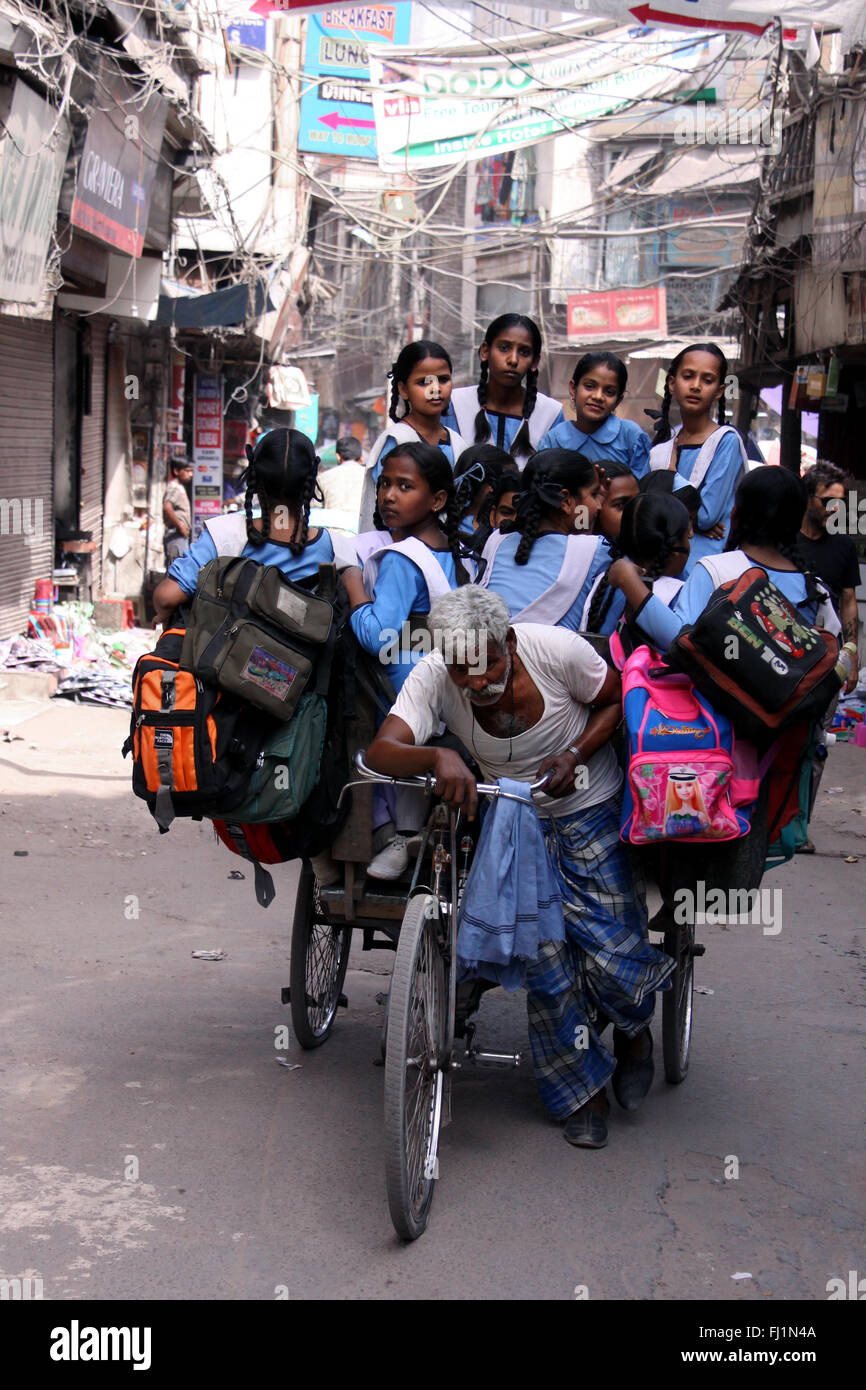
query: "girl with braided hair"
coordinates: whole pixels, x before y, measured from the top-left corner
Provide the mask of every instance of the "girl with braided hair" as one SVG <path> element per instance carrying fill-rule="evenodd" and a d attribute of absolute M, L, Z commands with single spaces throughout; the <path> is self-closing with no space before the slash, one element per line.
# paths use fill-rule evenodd
<path fill-rule="evenodd" d="M 592 533 L 601 500 L 602 485 L 596 466 L 578 453 L 560 448 L 537 452 L 524 469 L 514 529 L 507 534 L 495 530 L 484 547 L 483 556 L 486 566 L 480 583 L 504 597 L 513 621 L 548 623 L 578 631 L 587 595 L 598 573 L 609 562 L 610 550 L 604 537 Z"/>
<path fill-rule="evenodd" d="M 391 384 L 389 407 L 389 423 L 373 444 L 367 459 L 367 470 L 362 497 L 359 531 L 363 533 L 372 528 L 377 486 L 384 461 L 396 445 L 420 441 L 442 450 L 453 471 L 457 460 L 466 447 L 466 440 L 453 428 L 447 428 L 441 418 L 449 405 L 452 389 L 452 362 L 448 351 L 438 342 L 421 339 L 405 345 L 388 373 Z M 365 547 L 362 541 L 358 554 L 364 557 Z"/>
<path fill-rule="evenodd" d="M 154 604 L 159 618 L 164 622 L 171 612 L 195 594 L 199 570 L 218 555 L 237 555 L 252 558 L 264 565 L 274 565 L 295 582 L 317 576 L 319 565 L 335 562 L 339 568 L 354 561 L 354 546 L 345 539 L 324 529 L 311 530 L 309 524 L 310 505 L 317 495 L 317 469 L 319 461 L 311 440 L 299 430 L 280 428 L 261 435 L 254 448 L 246 447 L 249 467 L 246 476 L 245 512 L 217 516 L 207 521 L 201 535 L 170 568 L 167 576 L 154 592 Z"/>
<path fill-rule="evenodd" d="M 669 606 L 675 601 L 683 582 L 680 577 L 688 559 L 691 528 L 689 513 L 682 501 L 668 493 L 648 492 L 635 495 L 623 509 L 619 535 L 612 546 L 613 563 L 598 579 L 588 599 L 583 620 L 583 631 L 610 636 L 624 612 L 631 628 L 634 617 L 634 610 L 626 605 L 626 595 L 611 582 L 610 576 L 615 561 L 624 556 L 637 567 L 646 586 L 641 597 L 641 602 L 651 593 Z M 637 643 L 647 640 L 643 635 L 637 635 Z"/>
<path fill-rule="evenodd" d="M 799 611 L 809 626 L 817 622 L 836 636 L 841 629 L 824 590 L 802 563 L 797 550 L 797 537 L 806 503 L 806 490 L 801 478 L 779 467 L 767 466 L 752 469 L 738 485 L 731 521 L 731 534 L 724 554 L 704 556 L 691 570 L 671 609 L 655 595 L 649 595 L 636 563 L 623 557 L 611 565 L 607 579 L 621 589 L 635 613 L 635 621 L 655 647 L 664 652 L 685 624 L 695 623 L 717 587 L 755 565 L 765 569 L 773 582 Z"/>
<path fill-rule="evenodd" d="M 522 468 L 538 447 L 543 435 L 565 419 L 560 402 L 537 391 L 538 370 L 542 349 L 541 333 L 533 320 L 524 315 L 509 313 L 500 316 L 489 325 L 479 350 L 480 370 L 477 386 L 460 387 L 452 392 L 450 405 L 444 419 L 464 437 L 477 444 L 490 442 L 510 453 Z"/>
<path fill-rule="evenodd" d="M 649 436 L 640 426 L 630 420 L 618 418 L 614 412 L 624 397 L 628 379 L 627 369 L 620 358 L 608 351 L 593 351 L 583 354 L 577 363 L 568 388 L 575 411 L 575 422 L 564 421 L 550 430 L 539 443 L 539 448 L 560 447 L 577 450 L 596 463 L 611 459 L 627 466 L 637 479 L 648 471 L 650 444 Z"/>
<path fill-rule="evenodd" d="M 701 501 L 687 573 L 706 555 L 720 554 L 725 546 L 737 483 L 748 469 L 746 453 L 738 431 L 724 423 L 724 395 L 728 364 L 724 354 L 715 343 L 699 343 L 684 348 L 673 360 L 666 376 L 661 415 L 655 433 L 649 464 L 650 470 L 670 470 L 678 476 L 678 486 L 687 483 L 700 491 Z M 671 408 L 675 403 L 679 408 L 682 424 L 672 430 L 669 418 Z M 717 407 L 718 421 L 712 418 Z"/>
<path fill-rule="evenodd" d="M 416 439 L 414 443 L 398 444 L 385 458 L 378 488 L 378 518 L 390 533 L 389 541 L 368 557 L 363 570 L 352 566 L 342 573 L 351 608 L 350 625 L 361 647 L 379 659 L 398 694 L 414 665 L 430 649 L 425 619 L 433 599 L 475 578 L 475 567 L 460 539 L 458 510 L 451 467 L 442 450 Z M 382 827 L 393 816 L 396 833 L 377 854 L 366 872 L 373 878 L 397 879 L 409 863 L 408 838 L 423 822 L 423 799 L 412 789 L 397 788 L 391 812 L 388 798 L 378 790 L 374 798 L 374 829 Z"/>
<path fill-rule="evenodd" d="M 508 453 L 490 444 L 469 446 L 459 457 L 455 469 L 456 498 L 460 519 L 460 535 L 476 554 L 480 554 L 492 528 L 489 521 L 491 502 L 503 471 L 514 469 L 514 461 Z"/>

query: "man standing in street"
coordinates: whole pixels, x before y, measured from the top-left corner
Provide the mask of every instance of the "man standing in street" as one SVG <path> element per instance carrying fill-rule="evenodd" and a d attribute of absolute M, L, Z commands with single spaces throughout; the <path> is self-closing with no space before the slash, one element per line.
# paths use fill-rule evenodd
<path fill-rule="evenodd" d="M 343 529 L 352 534 L 356 533 L 365 473 L 361 443 L 356 438 L 344 435 L 336 441 L 336 452 L 340 462 L 336 467 L 320 469 L 318 479 L 325 508 L 342 515 L 333 519 L 332 524 L 335 529 Z"/>
<path fill-rule="evenodd" d="M 837 508 L 844 512 L 847 479 L 843 471 L 830 462 L 820 459 L 803 477 L 810 498 L 798 540 L 799 548 L 810 569 L 822 579 L 828 590 L 842 627 L 842 642 L 859 642 L 858 608 L 855 592 L 860 583 L 859 563 L 855 546 L 850 536 L 832 518 Z M 857 685 L 857 671 L 846 687 L 846 691 Z"/>
<path fill-rule="evenodd" d="M 818 459 L 803 477 L 809 498 L 798 540 L 798 548 L 806 564 L 825 584 L 842 627 L 841 643 L 859 641 L 859 617 L 855 591 L 860 582 L 859 563 L 854 543 L 838 522 L 844 518 L 847 477 L 842 470 L 827 460 Z M 815 759 L 812 771 L 811 804 L 813 809 L 826 761 Z M 842 694 L 850 693 L 858 684 L 859 658 L 851 678 L 843 688 Z M 831 725 L 837 702 L 834 698 L 823 720 L 825 729 Z M 814 853 L 816 848 L 809 837 L 800 853 Z"/>
<path fill-rule="evenodd" d="M 165 490 L 163 502 L 164 542 L 166 569 L 177 558 L 186 553 L 190 543 L 191 523 L 191 508 L 187 489 L 193 477 L 193 469 L 190 463 L 184 460 L 173 460 L 171 464 L 172 477 Z"/>

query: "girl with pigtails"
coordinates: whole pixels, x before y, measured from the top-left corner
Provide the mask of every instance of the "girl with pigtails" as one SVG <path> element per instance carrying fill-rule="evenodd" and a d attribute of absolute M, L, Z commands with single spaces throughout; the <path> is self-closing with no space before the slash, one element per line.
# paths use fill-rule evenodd
<path fill-rule="evenodd" d="M 586 603 L 582 623 L 583 632 L 611 636 L 623 614 L 631 637 L 630 646 L 640 644 L 647 639 L 633 628 L 634 609 L 626 606 L 626 596 L 610 579 L 611 570 L 618 559 L 624 557 L 634 564 L 645 587 L 639 595 L 640 603 L 651 593 L 669 608 L 674 603 L 683 583 L 681 576 L 689 557 L 691 524 L 685 498 L 693 490 L 684 488 L 682 497 L 652 491 L 642 492 L 628 501 L 623 509 L 619 537 L 611 544 L 612 565 L 596 580 Z"/>
<path fill-rule="evenodd" d="M 378 484 L 375 522 L 385 540 L 368 555 L 363 568 L 349 567 L 343 573 L 343 582 L 351 607 L 350 625 L 361 647 L 379 659 L 397 694 L 414 666 L 430 648 L 425 619 L 433 600 L 475 578 L 475 566 L 460 536 L 460 517 L 451 465 L 442 450 L 418 439 L 398 444 L 385 456 Z M 374 831 L 390 826 L 388 836 L 366 871 L 377 879 L 397 879 L 409 863 L 408 839 L 423 823 L 424 796 L 411 788 L 377 789 L 374 794 Z"/>
<path fill-rule="evenodd" d="M 452 362 L 447 350 L 437 342 L 421 339 L 409 343 L 402 349 L 388 374 L 391 384 L 389 404 L 389 425 L 377 438 L 368 455 L 360 512 L 358 554 L 362 562 L 381 539 L 371 532 L 376 504 L 376 490 L 384 461 L 397 445 L 419 442 L 441 449 L 453 472 L 456 462 L 467 445 L 456 431 L 442 424 L 442 416 L 450 403 L 452 383 Z"/>
<path fill-rule="evenodd" d="M 350 539 L 324 529 L 310 530 L 309 521 L 310 506 L 317 494 L 317 470 L 319 461 L 311 440 L 298 430 L 279 428 L 260 437 L 254 449 L 246 445 L 248 464 L 244 511 L 209 518 L 201 534 L 185 554 L 173 562 L 166 577 L 153 593 L 157 617 L 164 623 L 172 612 L 195 594 L 200 569 L 217 556 L 231 555 L 252 558 L 264 565 L 273 565 L 295 582 L 317 576 L 319 564 L 336 563 L 338 570 L 355 561 L 354 546 Z"/>
<path fill-rule="evenodd" d="M 597 575 L 609 563 L 610 549 L 605 538 L 592 532 L 600 504 L 602 483 L 595 465 L 575 451 L 549 448 L 536 454 L 523 470 L 513 529 L 507 534 L 494 530 L 483 550 L 485 569 L 480 582 L 501 595 L 507 603 L 512 621 L 559 625 L 579 632 L 586 599 Z"/>
<path fill-rule="evenodd" d="M 455 428 L 463 438 L 476 444 L 491 443 L 511 454 L 521 469 L 538 448 L 543 435 L 565 420 L 560 402 L 537 391 L 538 370 L 542 349 L 542 335 L 532 319 L 520 314 L 511 313 L 500 316 L 489 325 L 479 350 L 480 370 L 477 386 L 460 387 L 452 392 L 444 421 Z"/>
<path fill-rule="evenodd" d="M 724 394 L 728 365 L 725 355 L 715 343 L 698 343 L 685 348 L 673 360 L 666 377 L 661 416 L 657 426 L 649 460 L 650 470 L 670 470 L 679 476 L 677 486 L 689 484 L 700 492 L 701 500 L 687 572 L 704 556 L 720 554 L 725 547 L 737 484 L 748 469 L 746 453 L 738 432 L 724 422 Z M 679 408 L 682 424 L 672 430 L 669 419 L 671 408 L 675 403 Z M 717 422 L 711 417 L 717 405 Z"/>
<path fill-rule="evenodd" d="M 693 567 L 671 605 L 647 589 L 644 576 L 630 558 L 619 558 L 610 566 L 608 581 L 621 589 L 634 612 L 634 620 L 644 637 L 663 653 L 685 625 L 696 622 L 716 589 L 752 566 L 761 566 L 810 626 L 816 622 L 837 636 L 841 629 L 822 586 L 800 557 L 796 544 L 808 494 L 801 479 L 779 467 L 763 466 L 748 472 L 737 487 L 728 542 L 722 554 L 705 556 Z"/>

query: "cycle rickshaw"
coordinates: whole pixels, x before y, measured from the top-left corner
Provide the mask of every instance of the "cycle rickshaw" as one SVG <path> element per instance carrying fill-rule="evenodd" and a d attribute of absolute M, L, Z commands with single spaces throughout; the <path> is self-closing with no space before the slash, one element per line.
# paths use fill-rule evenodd
<path fill-rule="evenodd" d="M 282 998 L 290 1003 L 293 1028 L 301 1046 L 309 1050 L 326 1042 L 341 1004 L 353 930 L 363 932 L 363 949 L 394 949 L 395 959 L 388 999 L 384 1045 L 386 1184 L 391 1217 L 398 1235 L 414 1241 L 427 1226 L 438 1170 L 437 1151 L 441 1124 L 450 1120 L 451 1072 L 469 1063 L 504 1068 L 519 1065 L 519 1054 L 485 1052 L 473 1045 L 475 1026 L 470 1020 L 487 985 L 477 981 L 457 987 L 456 950 L 458 908 L 475 849 L 474 827 L 442 803 L 432 802 L 416 859 L 404 878 L 391 883 L 364 881 L 364 867 L 372 858 L 372 783 L 432 788 L 432 777 L 394 779 L 370 771 L 359 750 L 355 756 L 356 779 L 346 785 L 353 797 L 351 811 L 331 854 L 343 869 L 343 883 L 319 888 L 309 863 L 304 863 L 298 889 L 291 945 L 291 985 Z M 675 1083 L 685 1079 L 691 1030 L 694 956 L 703 949 L 694 945 L 694 923 L 665 930 L 664 949 L 677 961 L 671 988 L 663 996 L 663 1037 L 666 1078 Z M 497 784 L 478 783 L 479 794 L 489 798 L 506 795 Z M 529 790 L 542 790 L 544 777 Z M 465 1043 L 459 1058 L 454 1043 Z"/>

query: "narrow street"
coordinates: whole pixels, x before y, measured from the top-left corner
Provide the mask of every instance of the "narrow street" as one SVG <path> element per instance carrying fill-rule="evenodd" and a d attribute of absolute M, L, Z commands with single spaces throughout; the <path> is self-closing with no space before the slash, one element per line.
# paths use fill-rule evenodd
<path fill-rule="evenodd" d="M 4 1122 L 0 1155 L 0 1275 L 42 1279 L 45 1299 L 575 1299 L 826 1300 L 828 1280 L 862 1268 L 862 1010 L 866 938 L 866 797 L 861 749 L 841 743 L 831 750 L 812 834 L 819 851 L 767 876 L 764 887 L 781 889 L 782 930 L 766 936 L 760 927 L 703 928 L 691 1072 L 680 1089 L 660 1079 L 660 1021 L 656 1025 L 657 1079 L 638 1114 L 612 1113 L 610 1147 L 598 1153 L 572 1149 L 544 1116 L 527 1063 L 514 1073 L 461 1072 L 454 1083 L 453 1122 L 441 1137 L 439 1186 L 428 1233 L 408 1248 L 394 1237 L 385 1200 L 382 1151 L 382 1071 L 376 1067 L 388 955 L 354 953 L 346 985 L 350 1005 L 324 1048 L 307 1054 L 275 1031 L 290 1025 L 279 991 L 286 983 L 295 867 L 276 868 L 277 898 L 266 914 L 256 905 L 249 867 L 215 842 L 209 825 L 181 821 L 163 838 L 131 791 L 119 751 L 129 721 L 121 711 L 55 703 L 0 708 L 0 724 L 15 741 L 0 746 L 0 896 L 5 924 L 1 1014 L 11 1048 L 0 1069 Z M 496 993 L 481 1008 L 479 1041 L 502 1049 L 526 1045 L 523 998 Z M 220 962 L 191 959 L 192 950 L 225 949 Z"/>

